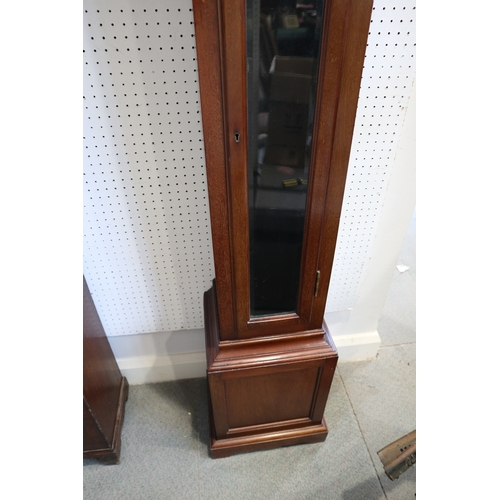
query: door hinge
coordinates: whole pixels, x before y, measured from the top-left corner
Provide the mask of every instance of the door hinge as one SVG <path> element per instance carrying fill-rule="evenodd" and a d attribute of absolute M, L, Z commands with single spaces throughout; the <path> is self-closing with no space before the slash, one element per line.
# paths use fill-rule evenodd
<path fill-rule="evenodd" d="M 314 291 L 314 297 L 317 297 L 319 288 L 320 276 L 320 272 L 319 269 L 316 273 L 316 279 Z"/>

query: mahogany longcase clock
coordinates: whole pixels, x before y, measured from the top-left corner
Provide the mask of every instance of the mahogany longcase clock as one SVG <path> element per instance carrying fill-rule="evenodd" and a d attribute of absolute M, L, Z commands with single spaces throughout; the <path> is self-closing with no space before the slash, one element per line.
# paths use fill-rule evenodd
<path fill-rule="evenodd" d="M 337 351 L 323 320 L 339 222 L 373 0 L 312 0 L 301 4 L 288 0 L 193 0 L 215 271 L 213 287 L 205 293 L 204 303 L 212 458 L 225 457 L 236 453 L 325 440 L 328 432 L 323 415 L 338 357 Z"/>

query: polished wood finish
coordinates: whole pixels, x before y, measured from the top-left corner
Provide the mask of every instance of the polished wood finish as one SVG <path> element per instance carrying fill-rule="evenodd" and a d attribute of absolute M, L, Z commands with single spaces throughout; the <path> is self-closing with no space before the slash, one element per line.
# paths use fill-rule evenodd
<path fill-rule="evenodd" d="M 83 277 L 83 458 L 96 458 L 107 464 L 119 464 L 121 445 L 121 431 L 124 415 L 125 405 L 128 395 L 128 382 L 121 374 L 103 328 L 85 279 Z"/>
<path fill-rule="evenodd" d="M 245 0 L 193 0 L 207 173 L 216 278 L 212 289 L 206 292 L 204 300 L 211 429 L 211 451 L 214 458 L 239 452 L 326 439 L 327 430 L 323 414 L 338 355 L 323 320 L 340 217 L 365 50 L 373 0 L 326 0 L 320 58 L 315 118 L 300 277 L 297 312 L 264 317 L 250 317 L 249 228 L 248 206 L 246 76 Z M 316 290 L 318 270 L 321 277 Z"/>
<path fill-rule="evenodd" d="M 325 441 L 328 431 L 323 415 L 337 362 L 338 356 L 325 325 L 319 330 L 277 336 L 261 337 L 233 342 L 219 342 L 216 290 L 215 286 L 205 293 L 204 301 L 208 375 L 210 401 L 211 457 L 216 458 L 226 457 L 236 453 L 274 448 L 280 446 Z"/>

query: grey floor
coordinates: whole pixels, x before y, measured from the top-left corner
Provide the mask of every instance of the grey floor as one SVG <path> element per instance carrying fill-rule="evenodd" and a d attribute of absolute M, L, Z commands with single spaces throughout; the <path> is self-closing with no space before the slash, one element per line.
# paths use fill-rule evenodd
<path fill-rule="evenodd" d="M 238 455 L 224 459 L 212 460 L 208 453 L 208 428 L 206 380 L 196 379 L 130 387 L 122 435 L 121 464 L 107 467 L 94 460 L 83 460 L 84 500 L 133 499 L 220 499 L 241 500 L 245 499 L 308 500 L 322 499 L 339 500 L 399 500 L 414 499 L 416 494 L 416 466 L 408 470 L 395 481 L 391 481 L 385 474 L 377 453 L 383 447 L 416 428 L 416 294 L 415 218 L 414 214 L 398 263 L 410 267 L 404 273 L 396 269 L 378 329 L 382 343 L 376 360 L 340 364 L 334 379 L 325 413 L 330 435 L 324 443 L 298 446 Z"/>

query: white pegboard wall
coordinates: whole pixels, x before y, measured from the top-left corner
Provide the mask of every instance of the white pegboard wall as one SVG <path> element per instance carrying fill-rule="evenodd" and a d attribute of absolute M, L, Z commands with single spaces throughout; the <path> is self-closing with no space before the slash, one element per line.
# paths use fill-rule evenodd
<path fill-rule="evenodd" d="M 406 109 L 415 77 L 415 61 L 416 39 L 415 24 L 416 0 L 375 0 L 371 20 L 364 65 L 356 119 L 338 239 L 326 308 L 327 313 L 351 308 L 355 306 L 371 254 L 386 191 L 403 125 Z"/>
<path fill-rule="evenodd" d="M 84 0 L 84 246 L 84 271 L 105 330 L 109 336 L 197 328 L 203 327 L 202 294 L 210 286 L 213 270 L 208 204 L 205 181 L 205 166 L 192 8 L 191 3 L 160 0 Z"/>
<path fill-rule="evenodd" d="M 199 328 L 203 326 L 202 296 L 214 277 L 208 203 L 205 180 L 205 165 L 192 7 L 191 3 L 168 0 L 83 0 L 84 62 L 84 272 L 106 332 L 109 336 Z M 354 307 L 370 255 L 415 73 L 415 1 L 375 0 L 369 36 L 338 241 L 326 311 L 336 311 Z"/>

